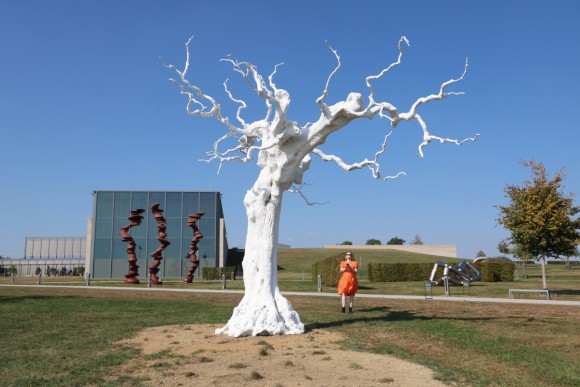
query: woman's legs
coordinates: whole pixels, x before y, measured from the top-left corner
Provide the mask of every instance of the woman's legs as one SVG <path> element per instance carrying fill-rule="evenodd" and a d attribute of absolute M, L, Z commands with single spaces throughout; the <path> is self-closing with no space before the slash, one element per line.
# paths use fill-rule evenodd
<path fill-rule="evenodd" d="M 346 297 L 345 293 L 342 293 L 341 297 L 342 313 L 345 313 Z"/>
<path fill-rule="evenodd" d="M 350 295 L 349 312 L 353 312 L 352 311 L 354 300 L 354 296 L 356 295 L 352 294 Z"/>

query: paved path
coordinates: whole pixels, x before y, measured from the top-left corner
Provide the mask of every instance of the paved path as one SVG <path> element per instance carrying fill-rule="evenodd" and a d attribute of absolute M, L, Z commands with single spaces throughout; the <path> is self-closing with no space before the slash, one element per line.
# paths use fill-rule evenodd
<path fill-rule="evenodd" d="M 196 289 L 183 289 L 156 287 L 149 288 L 137 287 L 133 288 L 129 287 L 89 286 L 69 286 L 47 285 L 36 285 L 0 284 L 0 287 L 26 287 L 43 288 L 92 289 L 115 290 L 140 291 L 150 291 L 205 293 L 243 294 L 244 290 L 218 290 Z M 504 303 L 521 304 L 567 305 L 568 306 L 580 306 L 580 301 L 566 301 L 544 300 L 520 299 L 498 298 L 487 298 L 448 296 L 433 296 L 433 300 L 439 301 L 460 302 Z M 357 293 L 356 298 L 394 299 L 426 300 L 425 296 L 390 295 L 368 294 Z M 335 292 L 331 293 L 319 292 L 281 292 L 286 296 L 304 296 L 327 297 L 340 297 Z"/>

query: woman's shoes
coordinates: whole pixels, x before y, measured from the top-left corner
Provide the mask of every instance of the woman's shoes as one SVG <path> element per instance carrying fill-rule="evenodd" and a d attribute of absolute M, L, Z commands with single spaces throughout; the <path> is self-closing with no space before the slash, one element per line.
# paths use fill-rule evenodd
<path fill-rule="evenodd" d="M 342 307 L 342 313 L 345 313 L 345 307 Z"/>
<path fill-rule="evenodd" d="M 352 307 L 349 307 L 349 313 L 350 313 L 354 312 L 352 311 Z"/>

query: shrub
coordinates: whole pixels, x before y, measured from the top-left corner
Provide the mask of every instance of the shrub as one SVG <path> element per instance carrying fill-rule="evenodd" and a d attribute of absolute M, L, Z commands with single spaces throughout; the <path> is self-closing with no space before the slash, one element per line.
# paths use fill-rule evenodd
<path fill-rule="evenodd" d="M 337 287 L 340 279 L 341 275 L 339 267 L 340 263 L 343 259 L 345 253 L 341 253 L 325 259 L 324 259 L 313 264 L 312 269 L 312 281 L 316 283 L 317 281 L 317 276 L 321 275 L 322 279 L 322 283 L 327 286 Z"/>
<path fill-rule="evenodd" d="M 428 281 L 433 268 L 433 264 L 429 263 L 369 263 L 368 270 L 369 281 L 374 282 L 395 282 L 418 281 Z M 482 262 L 477 262 L 473 265 L 479 270 L 482 275 L 481 281 L 486 282 L 509 281 L 513 281 L 515 266 L 512 262 L 498 261 L 486 261 Z M 443 274 L 443 269 L 438 266 L 435 278 L 440 278 Z"/>
<path fill-rule="evenodd" d="M 424 281 L 428 280 L 434 264 L 426 263 L 369 263 L 368 270 L 369 281 L 374 282 L 395 282 L 418 281 Z"/>
<path fill-rule="evenodd" d="M 488 260 L 483 262 L 476 262 L 474 265 L 480 272 L 482 275 L 482 281 L 485 282 L 513 281 L 514 279 L 515 264 L 513 262 L 501 261 Z"/>
<path fill-rule="evenodd" d="M 202 278 L 205 280 L 221 280 L 224 273 L 227 279 L 235 278 L 236 270 L 236 266 L 228 266 L 226 267 L 204 267 L 202 270 Z"/>

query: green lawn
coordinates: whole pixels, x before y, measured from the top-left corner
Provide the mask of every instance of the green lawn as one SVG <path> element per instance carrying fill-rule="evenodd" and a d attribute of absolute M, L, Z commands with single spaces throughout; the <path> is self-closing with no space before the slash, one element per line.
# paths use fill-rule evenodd
<path fill-rule="evenodd" d="M 308 329 L 321 328 L 338 331 L 346 335 L 342 345 L 345 349 L 390 354 L 433 368 L 438 379 L 450 384 L 485 385 L 554 385 L 569 386 L 580 385 L 580 363 L 578 359 L 578 338 L 580 334 L 580 307 L 555 305 L 486 304 L 420 300 L 357 299 L 354 314 L 346 316 L 339 312 L 339 297 L 288 297 Z M 146 327 L 175 324 L 226 323 L 241 294 L 215 294 L 160 292 L 137 292 L 90 288 L 31 288 L 14 286 L 0 288 L 0 386 L 102 386 L 139 385 L 143 380 L 127 371 L 120 371 L 117 367 L 130 359 L 142 357 L 138 350 L 114 344 Z"/>
<path fill-rule="evenodd" d="M 367 281 L 367 267 L 370 262 L 426 262 L 433 263 L 440 260 L 450 263 L 458 263 L 461 259 L 395 251 L 380 251 L 352 250 L 358 260 L 362 259 L 362 265 L 359 274 L 360 294 L 415 295 L 420 296 L 425 294 L 424 281 L 414 282 L 395 282 L 381 283 Z M 317 292 L 317 285 L 311 279 L 312 263 L 341 252 L 341 250 L 311 249 L 280 249 L 279 254 L 279 286 L 282 291 Z M 541 272 L 541 265 L 528 263 L 526 267 L 527 278 L 524 278 L 522 264 L 517 264 L 518 279 L 512 282 L 473 282 L 469 288 L 451 287 L 451 296 L 461 296 L 507 298 L 509 288 L 526 289 L 542 289 Z M 554 300 L 580 301 L 580 265 L 572 265 L 572 269 L 566 269 L 564 264 L 548 264 L 547 269 L 547 281 Z M 173 288 L 222 289 L 222 281 L 204 281 L 196 279 L 192 284 L 184 284 L 181 278 L 166 278 L 162 287 Z M 76 285 L 85 285 L 83 277 L 42 277 L 43 284 Z M 142 276 L 140 285 L 125 285 L 121 279 L 111 280 L 91 280 L 91 286 L 118 286 L 129 287 L 136 286 L 147 287 L 146 279 Z M 244 290 L 243 280 L 239 279 L 235 281 L 228 280 L 226 285 L 229 290 Z M 532 293 L 520 293 L 515 296 L 521 298 L 542 299 L 546 296 Z M 37 278 L 18 278 L 16 282 L 23 284 L 36 284 Z M 444 296 L 443 286 L 433 287 L 433 296 Z M 335 292 L 336 288 L 324 287 L 323 292 Z M 0 283 L 10 283 L 10 278 L 0 278 Z"/>
<path fill-rule="evenodd" d="M 340 331 L 345 335 L 344 348 L 390 354 L 425 365 L 435 370 L 438 379 L 451 384 L 486 385 L 545 385 L 580 386 L 580 363 L 578 357 L 580 330 L 580 306 L 464 303 L 422 300 L 394 300 L 357 298 L 354 315 L 346 317 L 339 312 L 339 299 L 331 297 L 288 297 L 309 329 L 320 328 Z M 0 287 L 0 386 L 30 386 L 139 385 L 141 380 L 129 374 L 114 374 L 112 381 L 106 379 L 116 367 L 129 359 L 141 356 L 138 350 L 113 344 L 145 327 L 175 324 L 225 323 L 242 294 L 225 294 L 158 292 L 132 292 L 103 289 L 102 286 L 132 287 L 119 280 L 93 280 L 89 289 L 81 277 L 43 278 L 44 288 Z M 355 252 L 362 261 L 360 276 L 360 293 L 398 295 L 425 295 L 424 282 L 374 283 L 365 279 L 368 262 L 433 262 L 439 259 L 451 263 L 459 260 L 397 252 Z M 310 274 L 312 262 L 336 254 L 323 249 L 292 249 L 279 251 L 279 284 L 282 291 L 317 292 Z M 509 288 L 541 289 L 541 266 L 528 264 L 524 279 L 522 267 L 518 265 L 518 279 L 513 282 L 475 282 L 468 289 L 452 286 L 452 296 L 507 298 Z M 580 265 L 567 270 L 564 265 L 550 264 L 548 268 L 548 286 L 556 300 L 580 300 Z M 166 279 L 161 288 L 222 289 L 221 281 L 196 281 L 185 285 L 181 279 Z M 227 281 L 227 288 L 243 290 L 243 280 Z M 16 284 L 36 284 L 36 278 L 16 278 Z M 49 285 L 81 285 L 81 288 L 56 288 Z M 433 295 L 444 295 L 442 287 L 433 287 Z M 534 294 L 521 294 L 518 298 L 544 298 Z M 11 283 L 10 278 L 0 278 L 2 285 Z M 336 288 L 325 287 L 322 291 L 334 293 Z"/>

